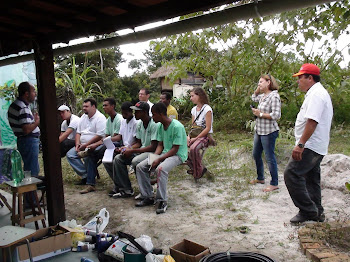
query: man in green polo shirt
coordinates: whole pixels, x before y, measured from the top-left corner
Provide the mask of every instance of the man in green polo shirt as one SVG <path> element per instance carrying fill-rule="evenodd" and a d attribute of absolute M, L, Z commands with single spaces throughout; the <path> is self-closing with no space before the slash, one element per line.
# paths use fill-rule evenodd
<path fill-rule="evenodd" d="M 167 184 L 169 172 L 175 167 L 181 164 L 187 160 L 188 153 L 187 144 L 187 137 L 184 126 L 177 119 L 172 119 L 167 116 L 167 107 L 162 103 L 153 104 L 152 111 L 153 119 L 156 123 L 160 122 L 161 124 L 158 129 L 157 135 L 158 145 L 155 154 L 159 155 L 159 158 L 155 159 L 152 163 L 148 163 L 148 159 L 146 159 L 136 166 L 136 174 L 141 194 L 143 199 L 134 206 L 141 207 L 151 205 L 154 203 L 153 194 L 153 190 L 149 173 L 150 171 L 154 170 L 157 175 L 157 185 L 158 185 L 156 197 L 156 201 L 159 202 L 156 212 L 158 214 L 165 213 L 167 206 Z"/>
<path fill-rule="evenodd" d="M 125 198 L 130 197 L 134 194 L 128 174 L 127 165 L 131 165 L 135 169 L 136 165 L 143 161 L 143 160 L 147 158 L 150 152 L 154 152 L 156 148 L 158 143 L 157 138 L 157 132 L 159 124 L 154 122 L 152 118 L 149 115 L 149 106 L 147 102 L 141 102 L 141 101 L 130 107 L 131 109 L 135 110 L 135 117 L 139 121 L 136 128 L 136 143 L 127 148 L 123 148 L 120 154 L 115 157 L 113 161 L 113 180 L 116 188 L 120 192 L 116 192 L 113 196 L 113 198 Z"/>

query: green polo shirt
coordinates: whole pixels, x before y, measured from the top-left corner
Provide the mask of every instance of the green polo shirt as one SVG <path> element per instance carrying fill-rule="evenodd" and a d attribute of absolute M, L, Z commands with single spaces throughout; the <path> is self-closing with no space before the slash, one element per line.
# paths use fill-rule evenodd
<path fill-rule="evenodd" d="M 121 114 L 117 113 L 112 122 L 111 117 L 108 117 L 106 124 L 105 134 L 111 136 L 113 136 L 113 134 L 119 134 L 120 127 L 121 123 L 122 118 L 123 119 Z"/>
<path fill-rule="evenodd" d="M 151 141 L 157 140 L 157 133 L 160 123 L 155 123 L 152 118 L 151 118 L 146 129 L 145 129 L 142 121 L 139 121 L 138 125 L 137 123 L 136 134 L 136 138 L 141 140 L 141 148 L 149 146 L 151 143 Z"/>
<path fill-rule="evenodd" d="M 157 138 L 158 141 L 162 141 L 164 146 L 162 154 L 163 153 L 169 152 L 173 145 L 179 145 L 179 149 L 176 155 L 178 155 L 184 163 L 187 159 L 188 155 L 187 141 L 187 137 L 184 126 L 177 120 L 173 119 L 167 129 L 168 130 L 164 130 L 164 126 L 161 124 L 158 129 L 158 133 Z"/>

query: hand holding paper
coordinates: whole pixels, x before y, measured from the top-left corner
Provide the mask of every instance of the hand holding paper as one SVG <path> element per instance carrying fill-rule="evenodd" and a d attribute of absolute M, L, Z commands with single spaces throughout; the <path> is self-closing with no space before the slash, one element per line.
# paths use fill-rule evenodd
<path fill-rule="evenodd" d="M 102 160 L 103 163 L 112 163 L 113 159 L 113 155 L 115 147 L 112 141 L 111 140 L 111 136 L 109 136 L 105 138 L 104 137 L 103 142 L 106 147 L 106 150 L 105 150 L 103 159 Z"/>

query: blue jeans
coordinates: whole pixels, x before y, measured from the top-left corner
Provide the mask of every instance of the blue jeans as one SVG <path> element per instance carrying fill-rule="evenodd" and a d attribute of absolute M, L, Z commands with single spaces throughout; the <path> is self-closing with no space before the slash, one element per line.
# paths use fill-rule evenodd
<path fill-rule="evenodd" d="M 39 151 L 39 138 L 30 136 L 25 136 L 23 137 L 18 137 L 17 140 L 17 147 L 19 152 L 20 152 L 22 159 L 24 163 L 24 171 L 31 171 L 31 175 L 35 177 L 39 176 L 39 171 L 40 171 L 38 159 Z"/>
<path fill-rule="evenodd" d="M 257 180 L 264 180 L 264 166 L 262 158 L 262 152 L 265 152 L 266 163 L 267 162 L 272 179 L 269 185 L 278 186 L 278 172 L 276 159 L 274 151 L 275 149 L 275 142 L 278 136 L 279 130 L 274 132 L 267 135 L 259 135 L 255 132 L 254 139 L 253 156 L 256 164 L 257 174 Z"/>
<path fill-rule="evenodd" d="M 75 149 L 75 147 L 73 147 L 66 153 L 67 160 L 72 167 L 73 169 L 82 179 L 87 178 L 87 163 L 85 160 L 86 158 L 84 159 L 84 163 L 81 159 L 77 154 L 77 152 Z"/>

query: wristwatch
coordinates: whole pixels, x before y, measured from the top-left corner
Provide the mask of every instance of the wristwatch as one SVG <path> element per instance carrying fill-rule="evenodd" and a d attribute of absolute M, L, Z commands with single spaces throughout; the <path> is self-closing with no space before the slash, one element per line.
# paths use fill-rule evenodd
<path fill-rule="evenodd" d="M 304 148 L 305 144 L 301 143 L 299 143 L 298 146 L 300 148 Z"/>
<path fill-rule="evenodd" d="M 263 114 L 261 111 L 259 116 L 261 117 L 259 118 L 262 118 Z"/>

